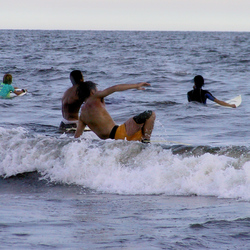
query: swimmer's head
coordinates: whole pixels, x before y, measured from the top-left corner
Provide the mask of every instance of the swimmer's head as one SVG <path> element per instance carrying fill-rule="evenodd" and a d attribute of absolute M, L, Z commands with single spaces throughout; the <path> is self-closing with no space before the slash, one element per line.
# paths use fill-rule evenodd
<path fill-rule="evenodd" d="M 97 89 L 97 84 L 91 81 L 88 81 L 84 83 L 88 84 L 87 85 L 90 92 L 93 90 L 96 91 Z"/>
<path fill-rule="evenodd" d="M 12 75 L 10 74 L 5 74 L 3 78 L 3 83 L 7 84 L 11 84 L 12 82 Z"/>
<path fill-rule="evenodd" d="M 198 89 L 202 88 L 203 84 L 204 86 L 204 78 L 200 75 L 198 75 L 194 77 L 194 83 L 197 89 L 198 87 Z"/>
<path fill-rule="evenodd" d="M 85 81 L 84 83 L 79 85 L 77 89 L 77 93 L 80 100 L 84 102 L 91 94 L 92 91 L 96 91 L 97 90 L 96 83 L 95 83 L 91 81 Z"/>
<path fill-rule="evenodd" d="M 84 79 L 81 71 L 77 70 L 75 70 L 71 72 L 70 75 L 70 79 L 73 85 L 79 84 L 85 81 L 84 80 Z"/>

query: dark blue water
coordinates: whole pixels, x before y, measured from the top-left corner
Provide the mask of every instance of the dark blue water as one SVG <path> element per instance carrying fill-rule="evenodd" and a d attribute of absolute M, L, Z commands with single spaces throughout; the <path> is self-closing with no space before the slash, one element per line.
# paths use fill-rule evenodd
<path fill-rule="evenodd" d="M 0 197 L 0 243 L 3 248 L 22 249 L 41 249 L 45 248 L 76 249 L 120 248 L 133 249 L 248 249 L 250 245 L 250 204 L 250 160 L 249 125 L 250 103 L 249 99 L 250 59 L 250 33 L 210 32 L 174 32 L 64 31 L 0 30 L 0 74 L 11 73 L 13 77 L 13 86 L 28 89 L 28 95 L 11 99 L 0 99 Z M 144 91 L 132 90 L 112 94 L 106 100 L 108 111 L 119 125 L 132 116 L 147 109 L 155 110 L 157 117 L 150 146 L 135 142 L 101 141 L 92 132 L 84 133 L 80 140 L 73 139 L 73 135 L 62 134 L 57 130 L 61 120 L 61 99 L 65 90 L 71 86 L 69 75 L 73 69 L 82 70 L 85 80 L 93 80 L 102 89 L 116 84 L 146 81 L 152 85 Z M 217 99 L 226 100 L 242 94 L 242 105 L 236 109 L 215 106 L 210 100 L 205 106 L 187 102 L 186 94 L 193 86 L 193 77 L 198 74 L 204 75 L 205 86 Z"/>

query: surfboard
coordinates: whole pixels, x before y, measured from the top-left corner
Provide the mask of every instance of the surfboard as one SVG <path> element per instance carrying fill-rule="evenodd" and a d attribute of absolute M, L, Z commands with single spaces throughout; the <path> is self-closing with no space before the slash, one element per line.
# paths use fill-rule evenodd
<path fill-rule="evenodd" d="M 12 92 L 7 96 L 10 98 L 17 97 L 18 96 L 19 97 L 24 95 L 28 92 L 26 91 L 22 93 L 18 95 L 17 95 L 13 92 Z M 16 89 L 16 91 L 22 91 L 22 89 Z"/>
<path fill-rule="evenodd" d="M 227 103 L 231 104 L 235 104 L 237 108 L 238 107 L 239 107 L 242 102 L 242 98 L 241 95 L 239 95 L 231 99 L 226 101 Z M 221 106 L 223 105 L 216 104 L 216 105 Z M 223 106 L 229 108 L 231 107 Z"/>
<path fill-rule="evenodd" d="M 242 103 L 242 99 L 241 95 L 239 95 L 234 98 L 227 101 L 227 102 L 231 104 L 235 104 L 237 108 L 239 105 L 240 107 L 241 101 Z"/>
<path fill-rule="evenodd" d="M 66 128 L 66 130 L 65 128 L 66 132 L 74 132 L 78 129 L 76 128 Z M 87 125 L 84 129 L 84 133 L 85 132 L 91 131 L 91 130 Z"/>

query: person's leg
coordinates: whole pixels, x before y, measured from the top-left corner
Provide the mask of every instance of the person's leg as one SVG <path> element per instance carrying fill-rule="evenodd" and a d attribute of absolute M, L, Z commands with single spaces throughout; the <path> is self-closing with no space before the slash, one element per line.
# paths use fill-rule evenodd
<path fill-rule="evenodd" d="M 150 140 L 151 135 L 154 127 L 154 124 L 156 116 L 155 112 L 152 111 L 152 113 L 150 117 L 146 120 L 142 129 L 143 137 L 144 135 L 144 140 Z"/>
<path fill-rule="evenodd" d="M 156 117 L 155 112 L 149 110 L 131 118 L 125 122 L 126 130 L 128 136 L 132 136 L 133 135 L 140 130 L 142 130 L 143 139 L 149 140 L 151 136 L 152 131 L 154 126 L 154 122 Z"/>

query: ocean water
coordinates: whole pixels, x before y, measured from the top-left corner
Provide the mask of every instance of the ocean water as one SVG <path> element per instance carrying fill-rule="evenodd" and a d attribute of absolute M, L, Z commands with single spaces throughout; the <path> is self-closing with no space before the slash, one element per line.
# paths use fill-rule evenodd
<path fill-rule="evenodd" d="M 81 31 L 0 30 L 0 74 L 11 73 L 13 77 L 13 86 L 28 89 L 26 96 L 0 100 L 0 249 L 7 249 L 250 249 L 250 98 L 250 33 L 206 32 Z M 85 132 L 80 139 L 74 139 L 73 134 L 63 134 L 58 129 L 61 119 L 61 99 L 65 90 L 71 86 L 68 74 L 75 69 L 82 70 L 85 79 L 97 82 L 99 90 L 116 84 L 146 81 L 152 85 L 144 91 L 132 90 L 112 94 L 106 98 L 107 109 L 119 125 L 134 115 L 147 109 L 155 110 L 157 116 L 150 145 L 134 142 L 107 140 L 101 140 L 91 132 Z M 208 100 L 206 105 L 187 102 L 186 93 L 193 87 L 193 77 L 199 73 L 205 77 L 205 86 L 217 99 L 226 100 L 242 94 L 242 105 L 235 109 L 218 106 Z"/>

